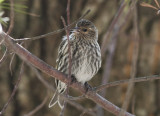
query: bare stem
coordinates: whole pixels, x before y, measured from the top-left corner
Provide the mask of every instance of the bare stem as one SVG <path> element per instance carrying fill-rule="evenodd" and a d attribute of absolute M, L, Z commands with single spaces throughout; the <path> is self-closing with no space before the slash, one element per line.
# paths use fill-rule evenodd
<path fill-rule="evenodd" d="M 46 96 L 40 105 L 37 106 L 37 107 L 27 114 L 23 115 L 26 116 L 32 116 L 33 115 L 41 109 L 45 104 L 47 102 L 48 96 Z"/>
<path fill-rule="evenodd" d="M 20 81 L 22 77 L 23 71 L 24 67 L 23 69 L 24 63 L 23 61 L 21 67 L 19 77 L 15 85 L 11 95 L 7 102 L 2 109 L 0 113 L 0 116 L 2 116 L 5 111 L 7 108 L 9 104 L 13 98 L 18 88 Z"/>
<path fill-rule="evenodd" d="M 130 82 L 131 81 L 133 83 L 142 82 L 155 80 L 160 79 L 160 75 L 152 75 L 152 76 L 138 77 L 133 79 L 123 80 L 111 82 L 107 84 L 101 85 L 97 87 L 95 87 L 95 91 L 97 92 L 102 90 L 106 88 L 117 86 L 124 84 L 126 84 Z"/>
<path fill-rule="evenodd" d="M 132 60 L 132 66 L 131 75 L 130 79 L 133 79 L 129 81 L 127 90 L 124 102 L 123 101 L 122 109 L 126 111 L 128 108 L 132 95 L 134 88 L 134 84 L 136 84 L 131 81 L 135 78 L 135 77 L 137 73 L 137 64 L 138 60 L 139 46 L 139 32 L 138 25 L 137 21 L 138 23 L 137 16 L 137 10 L 136 6 L 137 0 L 133 0 L 135 1 L 132 1 L 132 5 L 133 3 L 135 7 L 134 8 L 134 12 L 133 10 L 134 14 L 134 24 L 135 30 L 134 39 L 137 41 L 134 41 L 133 51 Z M 123 116 L 124 115 L 124 111 L 122 111 L 119 115 L 119 116 Z"/>
<path fill-rule="evenodd" d="M 7 55 L 8 50 L 7 47 L 1 59 L 0 60 L 0 66 L 4 60 L 5 60 Z"/>
<path fill-rule="evenodd" d="M 109 27 L 109 28 L 106 33 L 106 34 L 103 39 L 102 46 L 101 44 L 101 49 L 102 57 L 104 57 L 105 51 L 106 53 L 107 45 L 107 40 L 108 40 L 111 33 L 116 23 L 121 15 L 123 10 L 124 10 L 126 4 L 125 4 L 124 0 L 123 1 L 119 9 L 118 10 L 118 11 L 113 20 Z"/>
<path fill-rule="evenodd" d="M 8 29 L 7 34 L 10 34 L 14 26 L 14 0 L 10 0 L 10 25 Z"/>
<path fill-rule="evenodd" d="M 64 25 L 67 37 L 68 45 L 68 55 L 69 53 L 68 60 L 69 58 L 68 63 L 69 63 L 68 70 L 68 78 L 71 78 L 71 52 L 70 43 L 69 36 L 70 30 L 70 26 L 68 26 L 68 29 L 67 26 L 68 25 L 70 25 L 70 0 L 68 0 L 67 5 L 67 23 L 68 23 L 66 26 L 66 23 L 63 17 L 61 17 L 63 24 Z M 60 116 L 63 116 L 64 115 L 64 111 L 67 104 L 65 103 L 67 102 L 64 102 L 64 106 L 60 114 Z M 69 92 L 69 89 L 67 85 L 66 94 L 67 96 Z M 70 82 L 69 85 L 70 87 Z"/>
<path fill-rule="evenodd" d="M 29 38 L 26 38 L 14 39 L 14 41 L 22 41 L 35 40 L 47 37 L 61 32 L 65 30 L 69 27 L 75 24 L 76 22 L 77 24 L 77 20 L 78 21 L 84 17 L 88 14 L 89 14 L 90 10 L 87 10 L 81 17 L 70 24 L 71 25 L 66 26 L 66 28 L 64 28 L 51 32 L 50 32 L 46 34 L 41 35 Z M 1 29 L 1 28 L 0 27 L 0 29 Z"/>
<path fill-rule="evenodd" d="M 39 69 L 43 72 L 67 84 L 71 83 L 71 78 L 67 78 L 67 75 L 55 69 L 51 66 L 46 63 L 32 54 L 22 46 L 14 42 L 13 38 L 10 37 L 10 36 L 3 32 L 0 32 L 0 40 L 4 39 L 4 43 L 8 49 L 13 51 L 15 53 L 24 61 L 30 64 L 31 64 Z M 80 83 L 76 82 L 74 82 L 69 86 L 76 89 L 83 94 L 85 94 L 87 98 L 92 100 L 93 101 L 97 104 L 98 104 L 106 110 L 116 115 L 118 115 L 120 113 L 121 109 L 110 102 L 98 94 L 91 90 L 88 90 L 87 94 L 85 86 Z M 125 112 L 125 116 L 133 116 L 133 115 L 127 112 Z"/>

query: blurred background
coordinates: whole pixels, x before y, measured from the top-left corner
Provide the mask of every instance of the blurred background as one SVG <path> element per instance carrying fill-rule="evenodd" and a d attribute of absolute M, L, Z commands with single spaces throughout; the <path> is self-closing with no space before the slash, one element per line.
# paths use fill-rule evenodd
<path fill-rule="evenodd" d="M 153 9 L 140 6 L 140 2 L 145 2 L 157 7 L 154 0 L 140 0 L 136 3 L 131 0 L 71 0 L 70 9 L 70 14 L 71 22 L 75 21 L 89 9 L 92 11 L 84 18 L 93 22 L 96 26 L 99 32 L 99 44 L 101 45 L 103 58 L 102 67 L 89 84 L 95 87 L 105 83 L 132 78 L 136 78 L 144 76 L 157 75 L 160 73 L 160 15 L 157 15 L 157 11 Z M 63 28 L 63 24 L 60 18 L 62 15 L 66 20 L 66 14 L 67 0 L 14 0 L 14 3 L 18 5 L 23 5 L 29 8 L 24 9 L 22 7 L 19 11 L 25 11 L 25 13 L 15 11 L 14 27 L 10 35 L 14 38 L 34 37 Z M 13 99 L 5 111 L 4 116 L 22 116 L 30 112 L 40 104 L 48 96 L 47 100 L 42 108 L 33 115 L 35 116 L 58 116 L 60 111 L 58 105 L 49 109 L 48 104 L 54 92 L 46 88 L 42 82 L 37 77 L 33 69 L 28 66 L 29 65 L 24 64 L 24 72 L 17 91 Z M 133 86 L 130 92 L 131 97 L 126 110 L 138 116 L 160 116 L 160 80 L 154 80 L 156 81 L 151 81 L 136 83 Z M 9 98 L 11 94 L 19 76 L 22 61 L 16 54 L 13 58 L 13 53 L 10 51 L 5 60 L 0 65 L 0 110 L 1 110 Z M 65 30 L 63 32 L 55 34 L 51 36 L 37 40 L 24 42 L 23 46 L 36 56 L 54 67 L 56 66 L 57 50 L 62 38 L 65 34 Z M 126 99 L 126 95 L 128 87 L 127 83 L 122 85 L 108 88 L 98 93 L 108 100 L 119 107 L 122 107 Z M 104 110 L 92 101 L 86 98 L 74 102 L 78 103 L 86 109 L 90 109 L 96 116 L 112 116 L 114 115 Z M 64 116 L 79 116 L 83 112 L 71 104 L 67 104 Z M 39 71 L 39 72 L 43 78 L 55 87 L 54 79 Z M 77 90 L 71 90 L 69 95 L 77 96 L 81 95 Z M 2 57 L 5 51 L 5 47 L 1 44 L 0 57 Z M 0 8 L 5 12 L 4 16 L 9 17 L 10 10 Z M 3 29 L 7 31 L 9 24 Z M 92 114 L 85 113 L 84 116 L 89 116 Z M 39 16 L 32 16 L 31 13 Z M 5 0 L 5 4 L 10 2 Z M 10 67 L 11 58 L 13 60 Z"/>

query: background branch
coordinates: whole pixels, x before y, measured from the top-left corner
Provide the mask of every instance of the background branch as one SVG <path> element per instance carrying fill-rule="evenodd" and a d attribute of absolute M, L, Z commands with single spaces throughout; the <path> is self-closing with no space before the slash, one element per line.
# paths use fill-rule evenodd
<path fill-rule="evenodd" d="M 102 90 L 102 89 L 111 87 L 118 86 L 124 84 L 126 84 L 130 82 L 134 83 L 137 82 L 143 82 L 148 81 L 159 80 L 160 79 L 160 75 L 151 75 L 153 76 L 139 77 L 133 79 L 123 80 L 111 82 L 103 85 L 101 85 L 97 87 L 95 87 L 95 91 L 97 92 Z"/>
<path fill-rule="evenodd" d="M 0 113 L 0 116 L 2 116 L 5 111 L 13 98 L 17 90 L 22 77 L 23 72 L 23 68 L 24 62 L 22 62 L 22 63 L 19 76 L 17 81 L 15 85 L 11 95 L 7 102 L 2 109 Z"/>
<path fill-rule="evenodd" d="M 14 0 L 10 0 L 10 24 L 8 29 L 7 34 L 10 34 L 14 26 Z"/>
<path fill-rule="evenodd" d="M 87 15 L 89 14 L 90 10 L 87 10 L 81 17 L 70 24 L 71 25 L 66 26 L 66 28 L 64 28 L 51 32 L 38 36 L 27 38 L 14 39 L 14 41 L 25 41 L 32 40 L 30 41 L 40 39 L 46 37 L 59 33 L 65 30 L 69 27 L 75 24 L 76 23 L 78 23 L 76 22 L 83 18 Z"/>
<path fill-rule="evenodd" d="M 4 42 L 7 48 L 11 50 L 15 53 L 23 60 L 28 63 L 32 64 L 33 65 L 39 69 L 43 72 L 51 76 L 56 78 L 57 79 L 61 80 L 61 81 L 69 84 L 71 81 L 71 79 L 66 77 L 68 76 L 64 74 L 55 69 L 41 60 L 35 56 L 18 44 L 15 43 L 11 37 L 7 35 L 3 32 L 1 33 L 0 34 L 0 40 L 4 39 Z M 102 97 L 96 93 L 92 91 L 88 91 L 86 94 L 86 97 L 92 100 L 108 111 L 114 113 L 112 114 L 118 115 L 121 109 L 116 106 Z M 79 90 L 80 92 L 84 94 L 86 89 L 85 88 L 85 87 L 80 84 L 82 83 L 76 83 L 78 82 L 71 84 L 70 86 L 74 88 Z M 125 115 L 128 116 L 134 116 L 131 114 L 126 112 Z"/>
<path fill-rule="evenodd" d="M 26 116 L 31 116 L 35 114 L 37 112 L 44 106 L 48 99 L 48 95 L 46 95 L 46 96 L 40 105 L 37 106 L 37 107 L 27 114 L 23 115 Z"/>
<path fill-rule="evenodd" d="M 137 73 L 137 64 L 138 60 L 139 48 L 139 40 L 140 42 L 139 38 L 139 34 L 138 23 L 137 17 L 138 19 L 137 15 L 138 17 L 137 13 L 137 9 L 136 6 L 137 0 L 133 0 L 135 1 L 132 1 L 134 5 L 135 6 L 133 11 L 134 13 L 133 18 L 134 16 L 134 25 L 135 31 L 134 36 L 135 42 L 134 40 L 133 51 L 132 62 L 131 77 L 129 78 L 133 79 L 129 81 L 127 91 L 124 102 L 123 101 L 122 109 L 126 111 L 129 105 L 132 95 L 134 88 L 134 83 L 132 81 L 135 77 Z M 124 111 L 121 111 L 120 115 L 118 116 L 122 116 L 124 115 Z"/>

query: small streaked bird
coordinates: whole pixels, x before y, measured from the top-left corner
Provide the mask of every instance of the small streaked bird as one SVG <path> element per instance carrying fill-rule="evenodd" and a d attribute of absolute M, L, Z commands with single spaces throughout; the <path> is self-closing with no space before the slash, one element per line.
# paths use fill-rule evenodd
<path fill-rule="evenodd" d="M 92 79 L 92 78 L 98 71 L 101 66 L 101 53 L 99 45 L 97 41 L 98 41 L 98 31 L 95 26 L 91 21 L 85 19 L 81 19 L 81 20 L 77 22 L 76 27 L 71 30 L 71 34 L 69 36 L 70 43 L 71 57 L 71 75 L 76 78 L 77 81 L 82 83 L 83 84 Z M 58 70 L 66 74 L 68 74 L 69 60 L 68 45 L 68 41 L 66 36 L 64 36 L 63 40 L 60 45 L 58 50 L 57 67 Z M 58 96 L 63 93 L 64 93 L 67 87 L 68 86 L 64 83 L 58 80 L 55 80 L 55 84 L 56 82 L 57 89 L 51 100 L 49 104 L 49 108 L 53 106 L 57 103 L 59 104 L 60 108 L 63 108 L 64 100 Z"/>

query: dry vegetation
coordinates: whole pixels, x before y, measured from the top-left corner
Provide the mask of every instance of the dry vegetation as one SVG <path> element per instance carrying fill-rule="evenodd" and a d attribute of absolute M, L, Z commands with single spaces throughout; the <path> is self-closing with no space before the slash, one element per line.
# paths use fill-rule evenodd
<path fill-rule="evenodd" d="M 14 12 L 14 5 L 21 2 L 18 0 L 10 0 L 11 5 L 10 12 L 7 13 L 11 20 L 7 28 L 3 27 L 4 32 L 0 32 L 0 111 L 0 115 L 9 116 L 56 116 L 60 114 L 62 116 L 110 116 L 114 115 L 125 116 L 160 116 L 160 78 L 159 74 L 160 60 L 160 52 L 159 48 L 160 40 L 160 35 L 159 31 L 160 25 L 160 16 L 158 14 L 159 1 L 155 0 L 150 3 L 157 8 L 146 8 L 139 5 L 143 1 L 129 0 L 70 0 L 27 0 L 24 4 L 30 8 L 26 9 L 28 13 L 33 13 L 41 17 L 34 17 L 31 15 L 21 14 Z M 73 27 L 76 21 L 80 18 L 84 18 L 88 19 L 94 23 L 98 29 L 99 33 L 99 41 L 101 48 L 103 60 L 102 66 L 97 75 L 88 83 L 94 88 L 85 93 L 85 87 L 79 83 L 75 83 L 71 84 L 71 79 L 54 68 L 56 65 L 57 49 L 61 40 L 62 36 L 66 34 L 67 30 L 62 23 L 61 16 L 63 16 L 66 20 L 66 24 L 72 24 L 69 28 Z M 55 90 L 54 77 L 70 85 L 69 96 L 61 96 L 66 100 L 67 104 L 62 112 L 57 105 L 49 110 L 48 105 L 49 101 Z M 143 6 L 152 7 L 144 3 Z"/>

